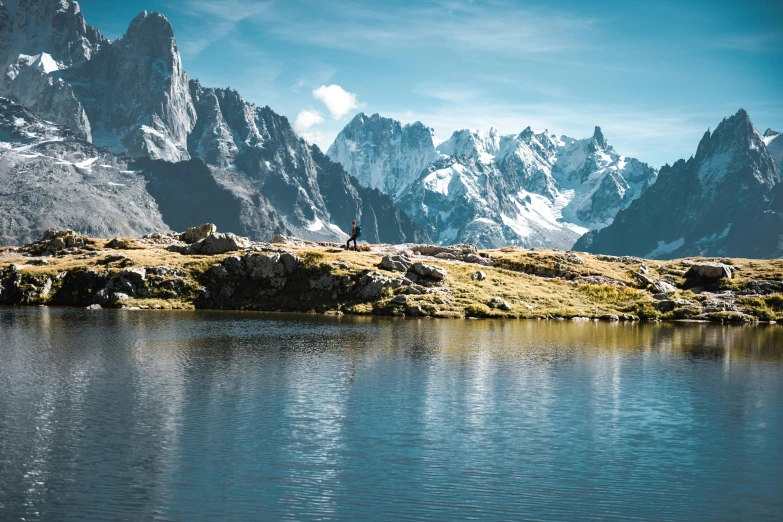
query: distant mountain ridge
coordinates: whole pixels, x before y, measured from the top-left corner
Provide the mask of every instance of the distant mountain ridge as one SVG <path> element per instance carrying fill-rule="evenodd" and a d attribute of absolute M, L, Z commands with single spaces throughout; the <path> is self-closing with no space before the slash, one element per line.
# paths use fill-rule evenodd
<path fill-rule="evenodd" d="M 97 161 L 112 154 L 116 159 L 103 164 L 121 164 L 121 170 L 136 170 L 147 179 L 143 197 L 150 197 L 155 211 L 148 215 L 159 231 L 161 218 L 170 227 L 181 228 L 180 214 L 194 221 L 209 221 L 208 216 L 219 216 L 218 227 L 249 235 L 255 240 L 268 240 L 272 233 L 286 233 L 313 240 L 343 240 L 352 218 L 363 222 L 364 239 L 374 242 L 427 241 L 427 234 L 399 210 L 390 197 L 361 185 L 324 155 L 296 135 L 286 117 L 248 103 L 234 90 L 206 88 L 185 74 L 170 22 L 161 14 L 142 12 L 131 22 L 125 35 L 112 43 L 86 23 L 77 3 L 71 0 L 1 0 L 0 5 L 0 59 L 5 65 L 0 84 L 0 95 L 14 101 L 1 104 L 12 127 L 15 101 L 30 111 L 28 130 L 40 126 L 72 130 L 55 136 L 59 143 L 56 154 L 39 134 L 23 139 L 16 132 L 0 133 L 0 141 L 7 143 L 0 155 L 14 155 L 15 166 L 32 159 L 18 152 L 22 146 L 37 154 L 30 176 L 41 178 L 60 161 Z M 47 208 L 44 202 L 58 197 L 50 192 L 60 185 L 46 182 L 38 185 L 36 205 L 6 200 L 6 212 L 30 216 L 30 228 L 13 219 L 3 222 L 3 242 L 16 242 L 41 232 L 34 223 L 85 223 L 79 209 Z M 139 234 L 151 229 L 137 217 L 116 215 L 116 227 L 93 231 L 103 236 L 112 233 Z M 72 177 L 73 189 L 90 195 L 106 173 L 94 168 L 91 176 Z M 213 201 L 188 185 L 224 194 Z"/>
<path fill-rule="evenodd" d="M 656 180 L 656 171 L 638 160 L 620 155 L 609 145 L 598 126 L 591 138 L 580 140 L 545 132 L 535 133 L 528 127 L 517 135 L 500 135 L 493 129 L 484 134 L 468 130 L 458 131 L 442 143 L 431 129 L 418 122 L 404 126 L 392 119 L 360 113 L 344 128 L 328 151 L 329 156 L 339 162 L 363 184 L 379 189 L 394 197 L 408 215 L 439 243 L 471 242 L 481 247 L 512 245 L 569 249 L 584 232 L 608 225 L 620 209 L 625 208 Z"/>
<path fill-rule="evenodd" d="M 613 223 L 604 229 L 588 233 L 577 242 L 573 249 L 596 253 L 634 255 L 657 259 L 669 259 L 691 256 L 723 256 L 769 258 L 783 256 L 783 187 L 780 169 L 768 146 L 769 141 L 778 140 L 774 132 L 769 131 L 763 136 L 755 129 L 746 111 L 740 109 L 736 114 L 723 120 L 713 132 L 707 131 L 698 145 L 695 156 L 661 168 L 657 183 L 626 209 L 619 212 Z"/>

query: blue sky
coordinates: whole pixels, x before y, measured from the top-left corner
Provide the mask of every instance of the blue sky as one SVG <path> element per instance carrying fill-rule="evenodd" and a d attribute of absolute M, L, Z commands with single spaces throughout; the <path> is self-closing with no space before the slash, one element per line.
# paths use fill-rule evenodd
<path fill-rule="evenodd" d="M 122 37 L 131 19 L 142 10 L 163 12 L 172 22 L 187 73 L 207 86 L 234 87 L 249 101 L 270 107 L 289 118 L 306 138 L 325 148 L 356 112 L 379 113 L 405 122 L 422 121 L 445 140 L 456 129 L 467 128 L 515 133 L 529 126 L 579 138 L 590 136 L 596 124 L 621 154 L 632 155 L 657 167 L 692 155 L 703 132 L 743 106 L 761 133 L 769 126 L 783 132 L 783 2 L 775 1 L 594 1 L 526 2 L 395 1 L 203 0 L 80 0 L 87 21 L 112 39 Z"/>

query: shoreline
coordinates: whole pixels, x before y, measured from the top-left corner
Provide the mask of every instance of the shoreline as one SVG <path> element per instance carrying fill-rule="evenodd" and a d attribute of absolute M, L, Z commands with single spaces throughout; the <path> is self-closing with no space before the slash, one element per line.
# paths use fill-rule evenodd
<path fill-rule="evenodd" d="M 181 233 L 158 233 L 136 238 L 92 238 L 69 231 L 47 231 L 42 240 L 20 247 L 0 247 L 0 304 L 24 306 L 62 306 L 87 308 L 224 310 L 341 315 L 447 318 L 490 318 L 622 322 L 691 321 L 773 324 L 783 319 L 783 260 L 696 258 L 661 261 L 553 250 L 510 247 L 478 251 L 473 245 L 362 245 L 358 253 L 334 243 L 315 243 L 278 235 L 268 244 L 216 232 L 214 225 L 203 225 Z"/>
<path fill-rule="evenodd" d="M 316 317 L 340 319 L 346 318 L 357 319 L 401 320 L 406 321 L 419 320 L 472 321 L 543 321 L 559 323 L 585 323 L 619 325 L 685 325 L 758 326 L 783 326 L 783 322 L 761 320 L 748 322 L 730 321 L 723 322 L 704 319 L 679 319 L 671 318 L 610 321 L 597 318 L 585 318 L 579 317 L 569 318 L 559 317 L 549 318 L 527 317 L 484 317 L 466 316 L 462 317 L 404 316 L 369 314 L 341 314 L 293 311 L 269 310 L 190 308 L 159 308 L 117 307 L 95 308 L 61 305 L 12 305 L 0 304 L 0 311 L 18 309 L 26 310 L 41 309 L 68 310 L 80 310 L 99 313 L 111 312 L 190 313 L 196 313 L 200 312 L 233 314 L 238 313 L 263 316 Z"/>

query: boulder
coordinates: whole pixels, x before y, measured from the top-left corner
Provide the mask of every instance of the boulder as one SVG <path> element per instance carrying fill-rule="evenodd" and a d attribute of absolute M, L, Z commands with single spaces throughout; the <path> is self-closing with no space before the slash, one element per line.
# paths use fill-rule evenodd
<path fill-rule="evenodd" d="M 599 317 L 603 321 L 616 322 L 620 320 L 619 316 L 618 316 L 614 314 L 605 314 Z"/>
<path fill-rule="evenodd" d="M 360 288 L 358 295 L 359 298 L 367 300 L 378 299 L 383 295 L 384 289 L 388 287 L 391 288 L 391 280 L 377 272 L 369 272 L 361 277 L 359 281 Z"/>
<path fill-rule="evenodd" d="M 392 271 L 406 272 L 410 269 L 413 263 L 408 257 L 401 255 L 395 255 L 391 256 L 384 256 L 380 264 L 381 268 Z"/>
<path fill-rule="evenodd" d="M 133 246 L 129 239 L 118 238 L 114 238 L 106 243 L 106 248 L 117 249 L 129 249 Z"/>
<path fill-rule="evenodd" d="M 578 265 L 582 265 L 584 264 L 584 260 L 578 255 L 572 252 L 568 252 L 565 256 L 566 260 L 570 262 Z"/>
<path fill-rule="evenodd" d="M 482 271 L 478 270 L 480 271 L 478 271 L 471 275 L 471 279 L 479 281 L 482 281 L 486 279 L 486 274 Z"/>
<path fill-rule="evenodd" d="M 490 257 L 483 257 L 485 256 L 469 253 L 462 256 L 461 259 L 463 262 L 482 265 L 483 266 L 494 266 L 494 260 Z"/>
<path fill-rule="evenodd" d="M 655 309 L 661 312 L 668 312 L 676 309 L 685 307 L 690 308 L 695 308 L 696 304 L 691 301 L 679 299 L 666 299 L 655 302 L 653 305 Z"/>
<path fill-rule="evenodd" d="M 447 275 L 446 270 L 440 267 L 419 262 L 417 262 L 412 265 L 411 269 L 417 274 L 423 277 L 434 279 L 438 281 L 442 281 L 446 279 Z"/>
<path fill-rule="evenodd" d="M 237 236 L 232 233 L 214 233 L 201 240 L 192 244 L 182 252 L 189 254 L 214 255 L 235 251 L 242 250 L 251 246 L 251 242 L 248 238 Z"/>
<path fill-rule="evenodd" d="M 407 295 L 401 294 L 403 295 L 398 295 L 393 298 L 390 302 L 390 304 L 395 305 L 403 305 L 407 304 L 408 300 L 409 299 Z"/>
<path fill-rule="evenodd" d="M 699 262 L 693 264 L 686 273 L 686 278 L 693 279 L 702 279 L 717 280 L 725 278 L 728 279 L 732 279 L 732 270 L 730 266 L 721 263 L 713 262 Z"/>
<path fill-rule="evenodd" d="M 498 308 L 505 311 L 511 311 L 511 305 L 506 301 L 499 296 L 494 296 L 490 301 L 489 305 L 493 308 Z"/>
<path fill-rule="evenodd" d="M 673 294 L 677 289 L 670 283 L 664 280 L 659 280 L 650 287 L 650 291 L 654 294 L 662 294 L 666 295 Z"/>
<path fill-rule="evenodd" d="M 211 223 L 207 223 L 194 227 L 188 228 L 184 233 L 180 235 L 180 240 L 186 243 L 191 244 L 204 239 L 217 232 L 217 226 Z"/>
<path fill-rule="evenodd" d="M 654 284 L 654 280 L 647 276 L 638 272 L 632 270 L 631 272 L 634 277 L 643 285 L 646 287 L 647 286 Z"/>
<path fill-rule="evenodd" d="M 62 238 L 76 234 L 73 230 L 68 229 L 64 230 L 51 229 L 47 229 L 44 233 L 42 240 L 47 241 L 53 240 L 58 238 Z"/>

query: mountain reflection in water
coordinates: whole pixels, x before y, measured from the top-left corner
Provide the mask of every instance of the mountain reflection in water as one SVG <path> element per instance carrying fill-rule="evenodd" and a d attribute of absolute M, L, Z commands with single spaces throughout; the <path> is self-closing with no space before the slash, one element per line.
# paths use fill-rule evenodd
<path fill-rule="evenodd" d="M 783 327 L 492 320 L 411 320 L 215 312 L 146 312 L 0 308 L 0 520 L 119 519 L 205 520 L 310 519 L 564 519 L 775 520 L 783 507 Z"/>

